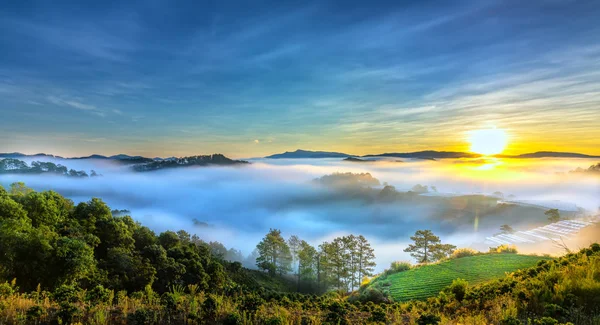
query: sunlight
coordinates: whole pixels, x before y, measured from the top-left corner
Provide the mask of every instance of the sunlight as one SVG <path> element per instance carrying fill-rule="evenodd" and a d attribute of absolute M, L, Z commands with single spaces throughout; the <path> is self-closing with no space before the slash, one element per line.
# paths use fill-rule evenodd
<path fill-rule="evenodd" d="M 505 130 L 493 128 L 494 129 L 485 129 L 475 130 L 470 132 L 469 141 L 471 145 L 470 150 L 473 152 L 478 153 L 484 155 L 493 155 L 501 153 L 507 145 L 508 141 L 508 136 Z"/>

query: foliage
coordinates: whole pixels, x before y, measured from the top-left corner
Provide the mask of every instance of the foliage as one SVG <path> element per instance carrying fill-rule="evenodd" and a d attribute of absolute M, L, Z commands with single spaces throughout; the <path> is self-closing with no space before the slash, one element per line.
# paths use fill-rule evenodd
<path fill-rule="evenodd" d="M 6 324 L 318 324 L 569 324 L 596 325 L 600 320 L 600 246 L 595 244 L 578 252 L 553 260 L 541 257 L 512 254 L 484 254 L 459 258 L 378 277 L 349 296 L 346 292 L 369 273 L 368 257 L 373 253 L 367 241 L 359 236 L 339 237 L 317 249 L 300 240 L 298 255 L 299 267 L 305 258 L 305 273 L 332 288 L 341 283 L 340 290 L 321 295 L 282 291 L 295 289 L 298 284 L 281 277 L 242 268 L 239 262 L 229 262 L 213 255 L 208 244 L 184 231 L 156 234 L 126 216 L 118 217 L 98 198 L 76 205 L 56 194 L 47 192 L 37 193 L 17 183 L 8 192 L 0 187 L 0 322 Z M 413 295 L 411 299 L 430 297 L 425 301 L 392 302 L 386 294 L 398 300 L 406 300 L 405 288 L 414 292 L 428 290 L 427 295 Z"/>
<path fill-rule="evenodd" d="M 292 255 L 289 248 L 288 244 L 282 236 L 280 230 L 272 229 L 269 232 L 257 246 L 257 248 L 259 255 L 256 261 L 258 268 L 266 271 L 273 276 L 277 274 L 281 275 L 286 273 L 291 270 Z"/>
<path fill-rule="evenodd" d="M 385 270 L 384 274 L 388 275 L 392 274 L 409 270 L 412 268 L 412 264 L 410 262 L 402 261 L 395 261 L 391 263 L 390 268 Z"/>
<path fill-rule="evenodd" d="M 515 230 L 509 225 L 505 224 L 501 226 L 500 229 L 503 234 L 511 234 L 515 232 Z"/>
<path fill-rule="evenodd" d="M 415 243 L 408 246 L 404 251 L 409 253 L 420 263 L 428 263 L 443 259 L 452 253 L 456 246 L 448 244 L 442 244 L 439 237 L 435 236 L 431 230 L 417 230 L 415 235 L 409 238 Z"/>
<path fill-rule="evenodd" d="M 454 250 L 450 256 L 451 259 L 461 258 L 464 257 L 475 256 L 481 254 L 477 251 L 469 248 L 461 248 Z"/>
<path fill-rule="evenodd" d="M 561 219 L 560 214 L 558 209 L 548 209 L 544 214 L 548 217 L 548 221 L 551 223 L 559 222 Z"/>
<path fill-rule="evenodd" d="M 509 254 L 485 254 L 475 256 L 453 259 L 435 264 L 425 265 L 402 272 L 386 276 L 379 276 L 372 281 L 368 287 L 373 287 L 388 293 L 395 301 L 407 301 L 417 299 L 425 299 L 436 295 L 446 287 L 452 284 L 453 280 L 461 278 L 473 284 L 481 283 L 488 280 L 504 276 L 505 272 L 511 272 L 523 268 L 533 266 L 539 261 L 547 258 L 536 256 Z"/>
<path fill-rule="evenodd" d="M 326 175 L 321 177 L 314 180 L 315 183 L 326 186 L 333 187 L 343 187 L 354 188 L 359 187 L 378 186 L 380 185 L 380 181 L 372 176 L 370 173 L 352 173 L 349 172 L 345 173 L 334 173 L 330 175 Z"/>
<path fill-rule="evenodd" d="M 90 177 L 101 176 L 94 171 L 90 171 L 90 175 L 82 170 L 78 171 L 71 169 L 59 164 L 55 164 L 51 162 L 32 161 L 30 167 L 26 162 L 13 158 L 6 158 L 4 159 L 0 159 L 0 174 L 49 174 L 72 177 Z"/>
<path fill-rule="evenodd" d="M 502 253 L 517 254 L 518 252 L 517 247 L 514 245 L 508 245 L 504 244 L 497 247 L 490 247 L 489 253 Z"/>

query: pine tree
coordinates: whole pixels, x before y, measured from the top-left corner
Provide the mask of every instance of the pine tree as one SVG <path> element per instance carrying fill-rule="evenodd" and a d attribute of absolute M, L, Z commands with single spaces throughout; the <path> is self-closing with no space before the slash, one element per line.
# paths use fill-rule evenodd
<path fill-rule="evenodd" d="M 372 276 L 375 266 L 376 267 L 374 250 L 370 244 L 364 236 L 361 235 L 357 237 L 356 253 L 357 263 L 357 273 L 358 271 L 357 279 L 362 279 L 366 276 Z"/>
<path fill-rule="evenodd" d="M 318 253 L 316 249 L 307 243 L 306 241 L 302 240 L 299 245 L 298 258 L 298 276 L 300 280 L 305 281 L 313 281 L 317 279 L 317 257 Z"/>
<path fill-rule="evenodd" d="M 446 244 L 442 244 L 438 236 L 435 236 L 431 230 L 417 230 L 414 236 L 410 237 L 415 243 L 408 246 L 403 252 L 410 252 L 410 255 L 416 259 L 420 263 L 427 263 L 436 261 L 445 257 L 452 253 L 457 246 Z"/>
<path fill-rule="evenodd" d="M 296 278 L 297 276 L 298 278 L 299 271 L 298 256 L 300 248 L 301 242 L 301 241 L 296 235 L 292 235 L 288 240 L 287 242 L 289 247 L 292 259 L 292 267 L 295 271 Z"/>
<path fill-rule="evenodd" d="M 267 271 L 272 275 L 278 274 L 282 275 L 285 274 L 291 270 L 292 255 L 291 255 L 289 247 L 284 239 L 281 235 L 281 231 L 276 229 L 271 229 L 268 233 L 257 246 L 257 248 L 259 255 L 256 260 L 256 264 L 259 268 Z"/>

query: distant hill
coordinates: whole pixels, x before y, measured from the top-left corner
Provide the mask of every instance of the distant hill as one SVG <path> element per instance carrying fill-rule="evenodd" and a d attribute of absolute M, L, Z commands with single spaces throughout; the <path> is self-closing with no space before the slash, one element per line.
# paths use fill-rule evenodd
<path fill-rule="evenodd" d="M 51 162 L 32 161 L 30 165 L 23 161 L 16 158 L 0 158 L 0 175 L 5 174 L 48 174 L 72 177 L 92 177 L 101 176 L 91 169 L 89 176 L 84 170 L 77 171 L 73 169 L 68 169 L 67 167 L 60 164 L 55 164 Z"/>
<path fill-rule="evenodd" d="M 295 159 L 302 158 L 343 158 L 353 156 L 348 154 L 336 152 L 314 151 L 302 150 L 298 149 L 298 150 L 291 152 L 287 152 L 279 154 L 276 154 L 265 157 L 266 158 L 274 159 L 291 158 L 297 158 Z"/>
<path fill-rule="evenodd" d="M 570 171 L 570 173 L 585 173 L 589 174 L 600 175 L 600 163 L 596 163 L 598 164 L 592 165 L 586 169 L 578 168 L 574 170 Z"/>
<path fill-rule="evenodd" d="M 416 159 L 426 159 L 430 160 L 443 159 L 476 158 L 482 157 L 482 155 L 476 153 L 464 152 L 442 151 L 429 150 L 413 152 L 372 154 L 362 156 L 336 152 L 317 151 L 303 150 L 299 149 L 292 152 L 288 152 L 267 156 L 264 158 L 276 159 L 287 158 L 291 159 L 308 158 L 350 158 L 346 160 L 356 162 L 365 161 L 359 158 L 390 157 Z M 538 152 L 516 155 L 496 155 L 497 158 L 600 158 L 600 156 L 589 155 L 578 153 L 562 152 L 540 151 Z"/>
<path fill-rule="evenodd" d="M 396 301 L 423 300 L 429 297 L 438 295 L 441 290 L 451 284 L 453 280 L 460 278 L 466 280 L 471 284 L 476 284 L 502 277 L 507 273 L 534 266 L 541 260 L 548 260 L 548 257 L 513 254 L 485 254 L 482 255 L 458 258 L 443 262 L 418 267 L 405 271 L 388 275 L 381 275 L 375 279 L 368 285 L 386 292 Z"/>
<path fill-rule="evenodd" d="M 214 154 L 210 155 L 202 155 L 177 158 L 173 158 L 162 160 L 152 160 L 149 162 L 132 165 L 132 170 L 139 172 L 145 172 L 158 170 L 162 169 L 192 166 L 209 166 L 213 165 L 226 166 L 250 164 L 249 162 L 241 160 L 233 160 L 221 154 Z"/>
<path fill-rule="evenodd" d="M 372 162 L 375 160 L 367 160 L 354 157 L 348 157 L 344 159 L 343 160 L 343 161 L 354 162 Z"/>
<path fill-rule="evenodd" d="M 435 159 L 458 158 L 477 158 L 482 156 L 480 154 L 461 152 L 435 151 L 433 150 L 426 150 L 428 151 L 423 151 L 404 153 L 388 153 L 368 155 L 362 157 L 392 157 L 403 158 L 426 159 Z"/>
<path fill-rule="evenodd" d="M 29 155 L 17 152 L 12 152 L 14 153 L 0 153 L 0 158 L 15 158 L 34 157 L 44 157 L 59 158 L 63 158 L 59 156 L 55 156 L 50 154 L 40 153 Z"/>
<path fill-rule="evenodd" d="M 360 162 L 369 160 L 360 158 L 393 157 L 398 158 L 421 159 L 435 160 L 441 159 L 478 158 L 483 156 L 475 153 L 463 152 L 441 151 L 429 150 L 413 152 L 372 154 L 362 156 L 349 154 L 338 152 L 314 151 L 297 149 L 296 151 L 270 155 L 265 157 L 271 159 L 294 159 L 311 158 L 315 159 L 322 158 L 348 158 L 347 161 Z M 155 161 L 171 161 L 178 158 L 173 157 L 167 158 L 156 157 L 152 158 L 140 156 L 132 156 L 125 154 L 120 154 L 109 156 L 94 154 L 88 156 L 74 157 L 63 157 L 50 154 L 40 153 L 30 155 L 17 152 L 11 153 L 0 153 L 0 158 L 15 158 L 20 159 L 28 157 L 33 158 L 45 157 L 47 158 L 70 159 L 79 160 L 88 159 L 109 160 L 118 161 L 125 164 L 130 164 L 149 163 Z M 496 155 L 497 158 L 600 158 L 600 156 L 589 155 L 580 153 L 562 152 L 541 151 L 537 152 L 517 155 Z"/>
<path fill-rule="evenodd" d="M 519 155 L 496 155 L 496 157 L 501 158 L 600 158 L 600 156 L 589 155 L 577 153 L 565 152 L 538 151 L 540 152 L 523 154 Z"/>
<path fill-rule="evenodd" d="M 68 170 L 65 166 L 48 162 L 36 161 L 32 162 L 32 167 L 28 166 L 26 162 L 18 159 L 22 159 L 27 157 L 42 158 L 46 157 L 59 158 L 67 160 L 80 160 L 93 159 L 108 160 L 127 165 L 132 165 L 131 167 L 134 171 L 141 172 L 152 171 L 167 168 L 172 168 L 190 166 L 206 166 L 217 165 L 224 166 L 249 164 L 249 162 L 240 160 L 235 160 L 228 158 L 221 154 L 201 155 L 177 158 L 173 157 L 164 159 L 162 158 L 148 158 L 140 156 L 131 156 L 122 154 L 109 157 L 101 155 L 93 155 L 81 157 L 67 158 L 43 154 L 31 155 L 27 155 L 19 153 L 9 153 L 5 154 L 0 154 L 0 174 L 4 174 L 27 173 L 31 174 L 48 172 L 58 174 L 64 174 L 68 176 L 89 176 L 83 171 Z M 97 176 L 96 171 L 91 171 L 93 176 Z"/>

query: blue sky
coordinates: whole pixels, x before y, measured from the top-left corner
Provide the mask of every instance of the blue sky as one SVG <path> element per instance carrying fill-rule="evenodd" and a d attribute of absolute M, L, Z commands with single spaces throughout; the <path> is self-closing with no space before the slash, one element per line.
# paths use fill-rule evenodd
<path fill-rule="evenodd" d="M 0 151 L 47 152 L 64 155 L 109 154 L 124 153 L 167 156 L 220 152 L 235 157 L 258 156 L 297 148 L 342 151 L 359 154 L 428 149 L 464 150 L 467 131 L 493 126 L 507 130 L 512 139 L 507 151 L 560 150 L 600 154 L 600 2 L 560 0 L 534 1 L 425 1 L 356 2 L 210 1 L 148 1 L 96 1 L 85 4 L 79 1 L 3 1 L 0 5 L 0 108 Z"/>

